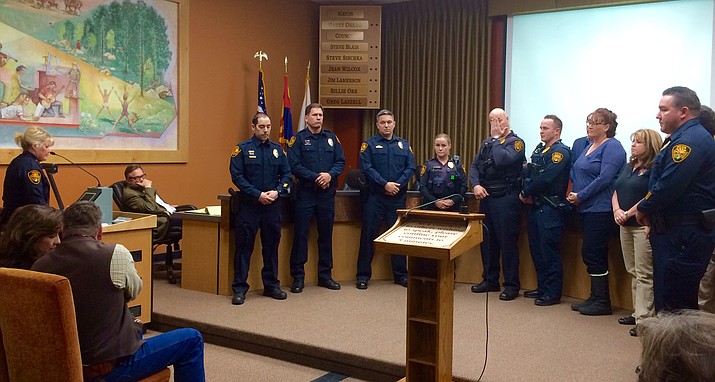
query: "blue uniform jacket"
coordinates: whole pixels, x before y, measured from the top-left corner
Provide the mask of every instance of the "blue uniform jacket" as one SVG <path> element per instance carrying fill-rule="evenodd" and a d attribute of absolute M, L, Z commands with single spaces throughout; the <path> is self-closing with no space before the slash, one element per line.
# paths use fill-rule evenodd
<path fill-rule="evenodd" d="M 8 166 L 5 177 L 3 196 L 4 208 L 12 211 L 24 205 L 35 204 L 47 205 L 49 202 L 49 191 L 50 187 L 49 182 L 35 156 L 31 153 L 27 151 L 23 151 L 23 153 L 13 159 Z"/>
<path fill-rule="evenodd" d="M 286 156 L 281 145 L 271 141 L 262 142 L 253 136 L 252 138 L 237 145 L 232 152 L 230 163 L 230 171 L 233 183 L 239 188 L 243 197 L 248 196 L 256 201 L 262 192 L 275 190 L 282 194 L 286 194 L 290 186 L 290 167 Z"/>
<path fill-rule="evenodd" d="M 540 143 L 531 155 L 531 164 L 528 172 L 525 178 L 522 194 L 526 197 L 531 196 L 544 196 L 546 197 L 557 196 L 561 198 L 565 196 L 568 185 L 571 162 L 571 150 L 559 140 L 551 146 L 545 147 L 544 143 Z"/>
<path fill-rule="evenodd" d="M 336 188 L 338 177 L 342 172 L 346 163 L 342 146 L 336 135 L 333 132 L 323 129 L 317 134 L 313 134 L 307 127 L 292 137 L 288 145 L 287 154 L 292 173 L 301 182 L 308 184 L 313 184 L 321 172 L 327 172 L 332 178 L 331 185 Z"/>
<path fill-rule="evenodd" d="M 463 165 L 457 156 L 448 159 L 448 162 L 444 165 L 435 157 L 428 161 L 422 166 L 419 179 L 420 185 L 420 191 L 423 203 L 429 202 L 454 194 L 459 194 L 462 198 L 456 196 L 451 198 L 455 204 L 460 204 L 466 192 L 467 184 L 467 179 Z"/>
<path fill-rule="evenodd" d="M 400 137 L 394 136 L 391 140 L 387 140 L 378 133 L 362 143 L 359 157 L 361 170 L 365 173 L 369 184 L 374 189 L 379 189 L 379 191 L 384 191 L 384 186 L 389 182 L 395 182 L 400 184 L 400 193 L 406 192 L 408 183 L 415 171 L 415 164 L 414 157 L 409 142 Z"/>
<path fill-rule="evenodd" d="M 715 208 L 715 140 L 700 123 L 698 119 L 692 119 L 682 124 L 665 142 L 652 167 L 648 193 L 643 201 L 639 204 L 638 210 L 647 214 L 660 210 L 666 215 L 675 216 Z"/>
<path fill-rule="evenodd" d="M 516 182 L 520 177 L 523 170 L 523 166 L 526 161 L 524 149 L 525 147 L 524 141 L 511 131 L 505 138 L 498 138 L 488 137 L 483 141 L 477 154 L 470 168 L 470 182 L 472 186 L 479 185 L 483 186 Z"/>

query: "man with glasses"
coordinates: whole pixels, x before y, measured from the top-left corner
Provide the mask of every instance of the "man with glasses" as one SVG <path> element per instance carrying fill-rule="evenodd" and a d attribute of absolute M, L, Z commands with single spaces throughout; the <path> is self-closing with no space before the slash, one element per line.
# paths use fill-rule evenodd
<path fill-rule="evenodd" d="M 176 211 L 176 206 L 166 203 L 158 194 L 155 188 L 152 187 L 152 181 L 148 179 L 141 165 L 137 164 L 131 164 L 125 168 L 124 174 L 127 186 L 124 190 L 122 196 L 124 203 L 131 212 L 146 213 L 157 214 L 157 226 L 154 230 L 155 237 L 163 237 L 170 226 L 170 221 L 169 216 Z M 181 224 L 178 220 L 176 224 Z"/>

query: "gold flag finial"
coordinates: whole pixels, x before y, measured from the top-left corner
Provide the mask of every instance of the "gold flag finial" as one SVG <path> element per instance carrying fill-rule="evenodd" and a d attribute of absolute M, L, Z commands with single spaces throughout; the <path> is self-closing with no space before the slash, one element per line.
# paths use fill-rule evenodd
<path fill-rule="evenodd" d="M 262 67 L 262 63 L 263 59 L 268 60 L 267 52 L 259 51 L 254 54 L 254 58 L 258 58 L 259 60 L 259 69 L 263 68 Z"/>
<path fill-rule="evenodd" d="M 288 71 L 288 62 L 287 55 L 284 59 L 285 71 L 286 74 Z"/>

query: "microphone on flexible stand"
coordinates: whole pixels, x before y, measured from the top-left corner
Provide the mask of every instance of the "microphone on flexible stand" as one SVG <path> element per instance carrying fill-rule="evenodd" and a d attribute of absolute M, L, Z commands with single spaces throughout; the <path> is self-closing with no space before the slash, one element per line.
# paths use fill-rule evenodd
<path fill-rule="evenodd" d="M 437 199 L 411 208 L 402 216 L 406 217 L 413 210 L 432 205 L 439 201 L 449 199 L 453 197 L 460 197 L 462 201 L 462 203 L 464 202 L 464 198 L 459 194 L 453 194 Z M 461 212 L 461 206 L 460 208 L 460 214 Z"/>
<path fill-rule="evenodd" d="M 88 171 L 81 166 L 75 163 L 71 160 L 53 151 L 50 151 L 50 154 L 61 158 L 72 164 L 91 176 L 97 181 L 97 187 L 102 187 L 99 178 Z"/>

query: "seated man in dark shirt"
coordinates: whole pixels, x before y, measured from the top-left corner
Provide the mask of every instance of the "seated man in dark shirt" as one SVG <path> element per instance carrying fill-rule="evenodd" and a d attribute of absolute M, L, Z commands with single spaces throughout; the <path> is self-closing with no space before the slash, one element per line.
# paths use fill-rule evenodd
<path fill-rule="evenodd" d="M 85 381 L 100 380 L 109 382 L 119 380 L 139 380 L 158 372 L 169 365 L 174 365 L 174 381 L 205 381 L 203 354 L 204 348 L 202 335 L 194 329 L 179 329 L 146 339 L 142 339 L 140 326 L 136 324 L 127 306 L 127 301 L 134 299 L 142 288 L 142 282 L 137 273 L 132 256 L 126 248 L 119 244 L 106 244 L 101 241 L 101 211 L 93 202 L 80 201 L 68 207 L 63 214 L 64 232 L 61 244 L 53 252 L 38 259 L 33 266 L 32 270 L 60 275 L 69 279 L 72 288 Z"/>

